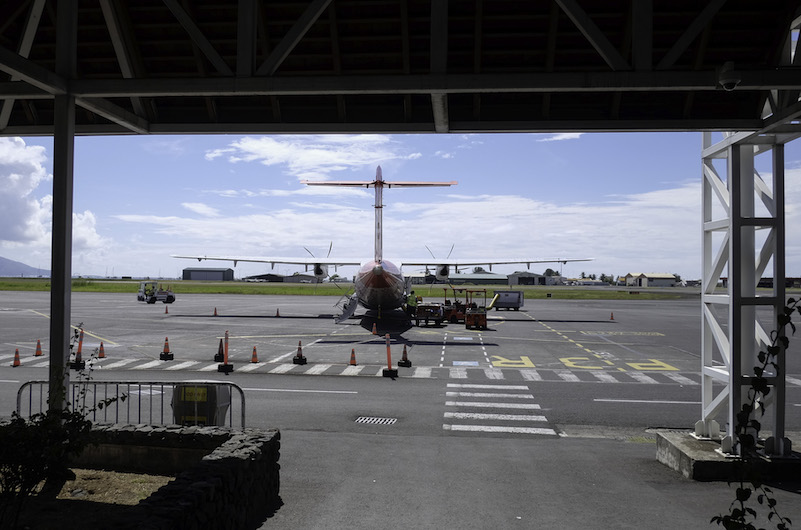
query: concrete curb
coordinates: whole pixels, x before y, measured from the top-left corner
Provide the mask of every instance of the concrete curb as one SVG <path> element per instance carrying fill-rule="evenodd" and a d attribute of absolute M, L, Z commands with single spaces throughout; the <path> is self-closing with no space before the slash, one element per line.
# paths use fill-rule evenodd
<path fill-rule="evenodd" d="M 699 440 L 690 435 L 689 431 L 664 430 L 666 431 L 656 431 L 657 461 L 680 473 L 686 478 L 699 481 L 733 481 L 739 478 L 738 473 L 739 461 L 725 456 L 716 450 L 720 448 L 720 442 L 712 440 Z M 797 478 L 801 473 L 801 454 L 794 452 L 787 458 L 763 458 L 757 461 L 757 468 L 762 474 L 762 479 L 782 479 Z"/>

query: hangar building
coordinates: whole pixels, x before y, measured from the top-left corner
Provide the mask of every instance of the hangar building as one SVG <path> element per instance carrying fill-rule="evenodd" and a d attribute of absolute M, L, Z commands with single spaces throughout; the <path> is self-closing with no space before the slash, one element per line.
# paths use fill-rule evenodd
<path fill-rule="evenodd" d="M 185 268 L 183 271 L 182 280 L 189 280 L 234 281 L 234 271 L 230 268 Z"/>

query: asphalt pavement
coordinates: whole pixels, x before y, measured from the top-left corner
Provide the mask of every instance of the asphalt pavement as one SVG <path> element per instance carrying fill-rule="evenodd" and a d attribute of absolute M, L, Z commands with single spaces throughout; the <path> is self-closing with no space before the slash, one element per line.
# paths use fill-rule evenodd
<path fill-rule="evenodd" d="M 170 306 L 138 304 L 128 295 L 74 294 L 72 322 L 84 324 L 86 352 L 91 360 L 102 340 L 106 358 L 93 360 L 93 380 L 155 380 L 169 382 L 203 379 L 232 381 L 244 390 L 249 427 L 278 427 L 282 434 L 281 507 L 262 528 L 488 528 L 707 528 L 710 517 L 727 511 L 736 491 L 725 484 L 689 481 L 656 461 L 654 437 L 657 429 L 690 430 L 700 410 L 700 302 L 696 300 L 661 301 L 527 301 L 523 311 L 491 312 L 488 330 L 467 330 L 461 325 L 410 327 L 397 319 L 354 318 L 339 326 L 332 323 L 336 298 L 186 295 Z M 47 378 L 48 293 L 1 293 L 0 298 L 0 409 L 3 415 L 15 407 L 16 391 L 24 381 Z M 801 372 L 797 357 L 789 357 L 789 385 L 787 425 L 797 443 L 801 424 Z M 773 484 L 782 513 L 800 521 L 799 484 Z M 400 369 L 397 379 L 381 377 L 387 362 L 387 332 L 394 367 L 404 347 L 413 366 Z M 233 373 L 219 373 L 213 357 L 227 332 Z M 166 338 L 176 359 L 159 361 Z M 14 348 L 23 358 L 20 367 L 11 367 Z M 306 365 L 293 364 L 300 344 Z M 43 347 L 43 356 L 35 357 L 37 339 Z M 250 362 L 256 346 L 258 362 Z"/>

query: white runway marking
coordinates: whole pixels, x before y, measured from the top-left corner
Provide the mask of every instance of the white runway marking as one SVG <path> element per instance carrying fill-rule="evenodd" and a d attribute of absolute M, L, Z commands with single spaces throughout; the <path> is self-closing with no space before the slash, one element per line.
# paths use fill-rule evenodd
<path fill-rule="evenodd" d="M 641 372 L 627 372 L 631 377 L 641 383 L 650 384 L 658 384 L 658 382 L 652 378 L 645 374 Z"/>
<path fill-rule="evenodd" d="M 443 424 L 443 429 L 445 430 L 467 432 L 480 432 L 503 433 L 527 434 L 548 435 L 556 436 L 557 434 L 553 429 L 545 428 L 510 427 L 504 426 L 492 426 L 470 425 L 453 425 Z"/>
<path fill-rule="evenodd" d="M 496 389 L 519 390 L 528 390 L 529 388 L 524 385 L 500 385 L 478 384 L 470 384 L 448 383 L 447 386 L 449 388 L 459 388 L 482 389 Z"/>
<path fill-rule="evenodd" d="M 542 422 L 547 421 L 544 415 L 529 415 L 507 414 L 478 413 L 448 412 L 444 412 L 444 418 L 462 419 L 485 420 L 514 421 L 531 421 Z"/>
<path fill-rule="evenodd" d="M 446 397 L 461 397 L 484 398 L 500 398 L 523 399 L 533 399 L 533 395 L 529 394 L 517 394 L 495 393 L 466 392 L 446 392 Z"/>
<path fill-rule="evenodd" d="M 446 401 L 445 405 L 448 406 L 471 407 L 484 408 L 502 408 L 525 409 L 534 409 L 538 410 L 541 409 L 540 404 L 514 403 L 501 403 L 479 402 L 466 402 Z"/>

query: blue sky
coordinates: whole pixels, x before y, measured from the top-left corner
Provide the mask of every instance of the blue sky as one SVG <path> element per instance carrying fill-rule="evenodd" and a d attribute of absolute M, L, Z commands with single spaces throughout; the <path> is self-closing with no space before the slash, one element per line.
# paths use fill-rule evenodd
<path fill-rule="evenodd" d="M 453 245 L 452 258 L 595 258 L 594 262 L 563 265 L 563 275 L 668 272 L 690 279 L 701 277 L 701 133 L 575 133 L 567 134 L 223 136 L 156 136 L 82 137 L 76 138 L 73 275 L 178 277 L 185 266 L 232 266 L 223 262 L 197 262 L 171 258 L 170 254 L 250 256 L 308 256 L 303 247 L 324 256 L 333 243 L 332 257 L 370 259 L 373 251 L 373 190 L 302 186 L 299 180 L 371 180 L 381 164 L 385 180 L 457 180 L 459 185 L 450 188 L 392 189 L 384 192 L 384 257 L 390 260 L 430 257 L 426 245 L 438 256 L 446 256 Z M 0 256 L 36 267 L 50 268 L 50 214 L 52 186 L 52 138 L 0 138 Z M 801 213 L 801 149 L 790 143 L 786 153 L 787 235 L 787 275 L 801 277 Z M 269 271 L 269 265 L 239 264 L 235 269 L 237 277 Z M 769 159 L 756 161 L 763 178 L 769 179 Z M 531 270 L 536 273 L 559 265 L 533 264 Z M 276 265 L 277 272 L 292 273 L 300 268 Z M 523 265 L 493 268 L 502 272 L 525 269 Z M 343 268 L 339 274 L 350 275 L 354 268 Z"/>

